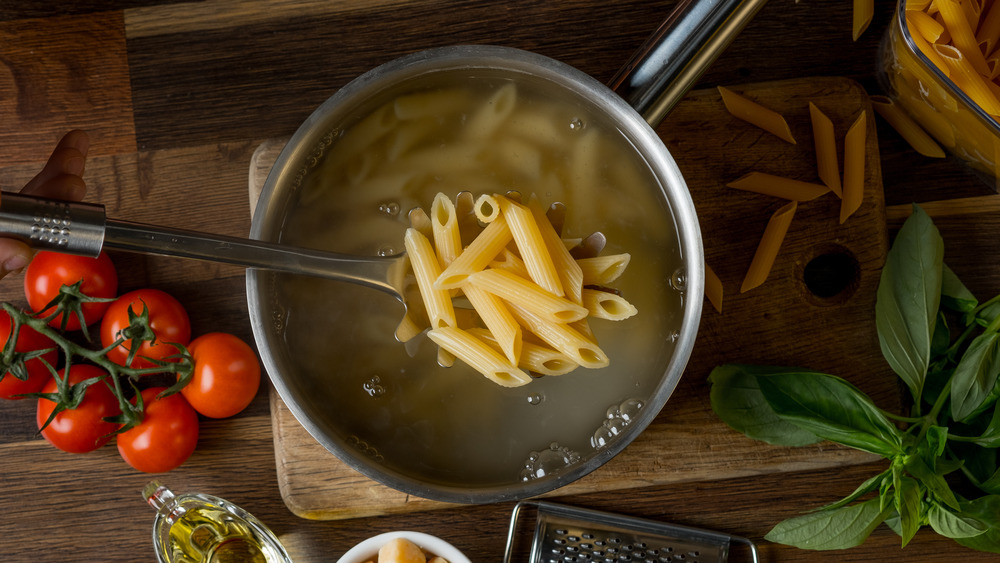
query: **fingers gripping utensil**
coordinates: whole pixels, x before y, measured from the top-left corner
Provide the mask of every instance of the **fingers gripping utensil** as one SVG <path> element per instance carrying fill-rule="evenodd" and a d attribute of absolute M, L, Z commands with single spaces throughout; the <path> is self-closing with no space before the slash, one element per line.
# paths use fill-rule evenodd
<path fill-rule="evenodd" d="M 36 250 L 48 250 L 71 254 L 94 257 L 107 248 L 125 251 L 193 259 L 314 276 L 364 285 L 391 294 L 406 305 L 419 297 L 408 294 L 417 288 L 407 281 L 408 264 L 405 254 L 367 257 L 340 254 L 261 241 L 108 219 L 103 205 L 87 203 L 59 201 L 13 193 L 3 193 L 0 199 L 0 234 L 21 240 Z"/>

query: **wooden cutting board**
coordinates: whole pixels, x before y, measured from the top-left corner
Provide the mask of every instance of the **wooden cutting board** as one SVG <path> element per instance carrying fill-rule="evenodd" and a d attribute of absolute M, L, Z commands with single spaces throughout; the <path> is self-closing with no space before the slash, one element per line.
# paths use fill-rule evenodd
<path fill-rule="evenodd" d="M 797 141 L 794 145 L 729 116 L 716 89 L 691 92 L 658 129 L 686 178 L 701 221 L 707 263 L 718 273 L 726 292 L 721 315 L 706 302 L 698 337 L 688 368 L 670 400 L 647 430 L 614 459 L 587 476 L 547 496 L 607 491 L 671 483 L 725 479 L 767 473 L 828 468 L 873 461 L 873 456 L 827 443 L 801 448 L 774 447 L 745 438 L 719 421 L 709 408 L 707 376 L 715 365 L 734 362 L 807 367 L 843 376 L 868 393 L 884 408 L 897 409 L 901 398 L 895 378 L 880 356 L 873 315 L 876 287 L 888 245 L 875 125 L 867 95 L 858 84 L 843 78 L 812 78 L 729 87 L 785 116 Z M 774 198 L 727 188 L 725 184 L 751 171 L 765 172 L 818 183 L 808 105 L 811 100 L 833 121 L 842 157 L 843 135 L 861 111 L 867 112 L 865 192 L 862 207 L 842 225 L 839 221 L 840 200 L 832 194 L 800 204 L 769 278 L 762 286 L 740 295 L 739 288 L 769 216 L 786 202 Z M 442 508 L 450 505 L 410 496 L 365 478 L 329 453 L 305 431 L 273 389 L 271 403 L 277 471 L 281 495 L 292 513 L 311 519 L 344 519 Z M 804 280 L 815 258 L 834 255 L 848 266 L 847 289 L 833 297 L 818 296 Z M 250 169 L 250 200 L 254 204 L 264 179 L 286 140 L 276 139 L 259 146 Z"/>

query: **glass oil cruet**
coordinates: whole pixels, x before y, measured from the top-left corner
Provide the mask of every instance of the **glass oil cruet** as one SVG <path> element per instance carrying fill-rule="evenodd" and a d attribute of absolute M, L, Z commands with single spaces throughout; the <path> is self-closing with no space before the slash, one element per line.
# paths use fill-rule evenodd
<path fill-rule="evenodd" d="M 284 548 L 271 531 L 255 517 L 241 508 L 221 498 L 199 493 L 176 494 L 155 479 L 144 487 L 143 496 L 152 507 L 157 510 L 153 525 L 153 543 L 159 563 L 290 563 L 290 559 Z"/>

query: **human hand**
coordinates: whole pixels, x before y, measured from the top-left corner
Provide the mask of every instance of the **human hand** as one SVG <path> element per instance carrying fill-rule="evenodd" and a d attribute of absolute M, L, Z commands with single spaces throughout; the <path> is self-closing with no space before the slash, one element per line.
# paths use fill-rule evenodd
<path fill-rule="evenodd" d="M 90 142 L 88 134 L 81 130 L 74 130 L 69 132 L 61 139 L 41 171 L 21 189 L 21 193 L 55 199 L 78 201 L 82 199 L 86 192 L 86 185 L 82 177 Z M 11 238 L 0 237 L 0 278 L 26 267 L 34 255 L 34 250 L 22 242 Z"/>

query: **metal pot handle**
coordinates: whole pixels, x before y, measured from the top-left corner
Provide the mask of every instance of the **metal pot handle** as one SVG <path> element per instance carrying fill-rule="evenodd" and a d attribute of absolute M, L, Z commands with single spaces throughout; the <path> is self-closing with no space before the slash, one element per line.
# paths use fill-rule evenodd
<path fill-rule="evenodd" d="M 632 106 L 651 126 L 656 127 L 755 15 L 767 0 L 682 0 L 670 15 L 633 55 L 611 80 L 608 85 Z"/>

